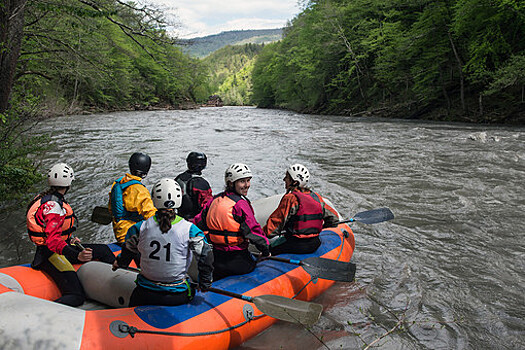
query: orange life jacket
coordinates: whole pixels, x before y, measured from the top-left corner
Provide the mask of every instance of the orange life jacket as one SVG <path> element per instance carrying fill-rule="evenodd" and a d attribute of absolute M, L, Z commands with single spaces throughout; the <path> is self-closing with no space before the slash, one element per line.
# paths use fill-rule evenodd
<path fill-rule="evenodd" d="M 227 194 L 221 194 L 215 197 L 208 210 L 206 217 L 206 224 L 208 228 L 208 237 L 213 244 L 232 246 L 237 246 L 241 244 L 245 241 L 243 233 L 241 229 L 241 224 L 244 218 L 233 214 L 233 208 L 238 201 L 242 199 L 239 195 L 231 193 Z"/>
<path fill-rule="evenodd" d="M 59 203 L 60 207 L 65 210 L 66 214 L 64 222 L 62 226 L 61 238 L 65 241 L 70 238 L 72 233 L 76 230 L 77 224 L 77 220 L 72 208 L 66 201 L 52 194 L 50 194 L 43 196 L 39 195 L 35 197 L 34 201 L 26 215 L 26 221 L 29 237 L 34 244 L 39 245 L 46 245 L 45 223 L 42 211 L 39 211 L 39 208 L 48 201 L 52 200 Z"/>

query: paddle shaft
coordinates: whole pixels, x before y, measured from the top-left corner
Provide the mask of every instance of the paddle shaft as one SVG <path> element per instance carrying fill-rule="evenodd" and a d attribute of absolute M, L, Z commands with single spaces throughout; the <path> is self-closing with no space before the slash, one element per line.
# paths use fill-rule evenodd
<path fill-rule="evenodd" d="M 210 287 L 205 290 L 208 291 L 224 295 L 243 300 L 250 302 L 254 301 L 253 300 L 253 297 L 251 297 L 236 293 L 229 291 L 219 289 L 212 287 Z"/>

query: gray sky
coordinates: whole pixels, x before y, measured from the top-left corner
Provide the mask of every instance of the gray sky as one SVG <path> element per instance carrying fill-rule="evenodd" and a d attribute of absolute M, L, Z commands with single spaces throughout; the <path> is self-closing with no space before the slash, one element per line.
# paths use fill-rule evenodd
<path fill-rule="evenodd" d="M 168 13 L 176 15 L 179 26 L 175 31 L 178 37 L 187 38 L 205 36 L 231 30 L 263 29 L 278 28 L 285 26 L 286 22 L 294 18 L 300 11 L 296 0 L 225 0 L 221 1 L 207 0 L 148 0 L 167 8 Z"/>

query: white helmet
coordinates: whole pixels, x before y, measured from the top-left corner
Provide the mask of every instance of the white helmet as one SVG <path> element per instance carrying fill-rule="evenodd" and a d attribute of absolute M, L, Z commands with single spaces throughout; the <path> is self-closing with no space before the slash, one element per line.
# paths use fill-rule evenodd
<path fill-rule="evenodd" d="M 182 191 L 179 185 L 175 180 L 167 178 L 163 178 L 154 185 L 151 192 L 151 196 L 154 204 L 157 209 L 174 209 L 180 207 L 182 203 Z"/>
<path fill-rule="evenodd" d="M 51 167 L 48 173 L 48 182 L 49 186 L 63 187 L 67 187 L 71 185 L 72 181 L 75 179 L 73 169 L 64 163 L 58 163 Z"/>
<path fill-rule="evenodd" d="M 306 186 L 309 180 L 310 176 L 308 169 L 303 165 L 299 164 L 293 164 L 288 167 L 287 171 L 293 180 L 298 182 L 299 183 L 299 187 L 303 187 Z"/>
<path fill-rule="evenodd" d="M 234 182 L 240 179 L 246 178 L 249 177 L 253 177 L 252 173 L 248 166 L 244 164 L 240 163 L 235 163 L 231 165 L 230 165 L 225 172 L 225 183 L 227 184 L 228 181 Z"/>

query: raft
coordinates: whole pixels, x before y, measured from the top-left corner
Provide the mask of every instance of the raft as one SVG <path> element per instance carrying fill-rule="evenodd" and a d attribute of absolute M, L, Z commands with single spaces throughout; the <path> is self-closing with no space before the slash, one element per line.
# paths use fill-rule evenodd
<path fill-rule="evenodd" d="M 98 262 L 91 262 L 80 265 L 75 265 L 89 300 L 77 309 L 51 301 L 61 296 L 53 281 L 42 272 L 32 269 L 29 264 L 0 268 L 0 348 L 19 349 L 38 348 L 57 349 L 229 349 L 237 346 L 279 321 L 262 313 L 253 303 L 211 292 L 198 293 L 190 304 L 172 307 L 162 306 L 152 306 L 126 307 L 135 284 L 136 272 L 120 269 L 113 273 L 110 265 Z M 248 296 L 275 295 L 306 301 L 313 300 L 336 282 L 310 276 L 301 266 L 272 260 L 266 260 L 259 263 L 253 273 L 228 277 L 213 283 L 213 287 Z M 350 262 L 355 246 L 353 232 L 347 224 L 341 224 L 337 227 L 323 230 L 320 235 L 322 244 L 314 254 L 299 255 L 283 254 L 278 257 L 300 260 L 311 257 L 320 257 L 346 262 Z M 277 206 L 282 195 L 277 195 L 252 202 L 257 220 L 264 225 L 266 219 Z M 121 247 L 110 243 L 110 248 L 117 254 Z"/>

